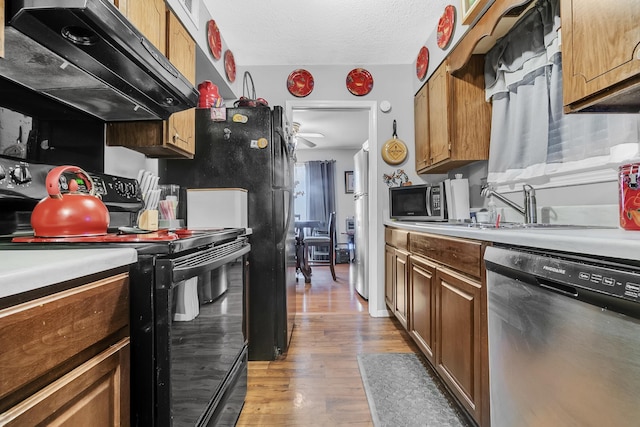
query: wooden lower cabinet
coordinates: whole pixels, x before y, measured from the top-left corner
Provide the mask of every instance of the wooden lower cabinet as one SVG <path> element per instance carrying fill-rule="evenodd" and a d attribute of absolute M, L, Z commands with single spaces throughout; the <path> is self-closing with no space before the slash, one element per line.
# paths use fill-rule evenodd
<path fill-rule="evenodd" d="M 130 424 L 129 397 L 129 340 L 127 336 L 117 343 L 27 399 L 0 415 L 0 424 L 9 426 L 16 425 L 33 426 L 42 424 L 62 426 L 93 426 L 98 427 L 125 426 Z"/>
<path fill-rule="evenodd" d="M 407 329 L 408 299 L 408 266 L 409 254 L 405 251 L 397 249 L 395 251 L 395 298 L 394 313 L 402 325 Z"/>
<path fill-rule="evenodd" d="M 482 257 L 488 242 L 419 232 L 410 232 L 392 227 L 385 227 L 385 297 L 387 306 L 402 324 L 450 391 L 479 426 L 490 426 L 488 358 L 485 271 Z"/>
<path fill-rule="evenodd" d="M 68 426 L 130 426 L 130 389 L 129 278 L 127 273 L 119 273 L 84 283 L 79 278 L 78 285 L 52 294 L 0 309 L 0 404 L 0 426 L 15 426 L 53 425 Z"/>
<path fill-rule="evenodd" d="M 385 245 L 385 302 L 388 308 L 394 311 L 395 303 L 395 289 L 396 285 L 395 280 L 395 248 L 389 245 Z"/>
<path fill-rule="evenodd" d="M 410 256 L 409 298 L 410 303 L 409 316 L 409 333 L 428 360 L 433 364 L 435 363 L 434 357 L 435 347 L 435 326 L 434 322 L 435 302 L 435 287 L 436 265 L 420 257 Z"/>
<path fill-rule="evenodd" d="M 404 327 L 407 328 L 408 312 L 409 305 L 408 300 L 408 267 L 409 255 L 406 251 L 387 245 L 385 247 L 385 301 L 387 306 Z"/>
<path fill-rule="evenodd" d="M 479 422 L 481 415 L 481 348 L 481 283 L 446 268 L 437 268 L 435 282 L 435 322 L 436 338 L 435 367 L 441 377 L 475 420 Z"/>

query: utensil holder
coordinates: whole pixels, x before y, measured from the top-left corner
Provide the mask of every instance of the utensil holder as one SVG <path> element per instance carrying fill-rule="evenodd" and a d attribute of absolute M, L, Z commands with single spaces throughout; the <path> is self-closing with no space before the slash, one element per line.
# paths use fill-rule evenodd
<path fill-rule="evenodd" d="M 138 228 L 145 230 L 150 230 L 154 231 L 158 230 L 159 221 L 158 218 L 158 210 L 145 210 L 140 214 L 138 222 Z"/>

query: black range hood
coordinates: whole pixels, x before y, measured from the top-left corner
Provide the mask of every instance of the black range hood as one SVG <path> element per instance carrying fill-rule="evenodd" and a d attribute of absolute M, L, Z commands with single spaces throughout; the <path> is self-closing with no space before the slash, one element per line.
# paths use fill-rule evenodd
<path fill-rule="evenodd" d="M 0 59 L 0 76 L 104 121 L 165 120 L 173 113 L 195 107 L 198 100 L 198 90 L 107 0 L 8 0 L 7 5 L 7 26 L 5 30 L 5 57 Z"/>

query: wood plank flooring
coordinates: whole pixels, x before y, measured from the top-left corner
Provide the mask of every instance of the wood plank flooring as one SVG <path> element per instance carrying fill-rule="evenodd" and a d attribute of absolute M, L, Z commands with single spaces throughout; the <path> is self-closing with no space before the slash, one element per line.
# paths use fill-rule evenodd
<path fill-rule="evenodd" d="M 372 352 L 419 352 L 413 342 L 395 318 L 374 318 L 369 316 L 367 302 L 357 294 L 350 280 L 350 264 L 338 264 L 336 268 L 337 282 L 332 281 L 329 268 L 314 266 L 311 284 L 305 284 L 301 275 L 297 287 L 297 312 L 295 326 L 289 351 L 285 359 L 273 361 L 249 361 L 248 392 L 243 410 L 238 421 L 237 426 L 373 426 L 372 421 L 357 362 L 357 354 Z"/>

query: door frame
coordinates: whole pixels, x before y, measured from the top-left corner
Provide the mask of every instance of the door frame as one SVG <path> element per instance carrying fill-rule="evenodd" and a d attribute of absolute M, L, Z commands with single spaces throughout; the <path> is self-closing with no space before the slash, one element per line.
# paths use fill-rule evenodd
<path fill-rule="evenodd" d="M 384 307 L 384 282 L 379 280 L 377 267 L 379 263 L 374 261 L 384 259 L 384 244 L 380 248 L 377 230 L 382 228 L 381 212 L 378 212 L 378 192 L 375 185 L 378 174 L 377 156 L 371 154 L 379 152 L 377 136 L 377 121 L 378 101 L 346 101 L 330 100 L 324 101 L 292 100 L 285 103 L 286 116 L 291 120 L 295 109 L 307 109 L 329 110 L 339 109 L 356 110 L 365 110 L 369 111 L 368 162 L 369 168 L 368 173 L 369 201 L 368 205 L 369 217 L 368 237 L 369 247 L 367 263 L 369 286 L 369 295 L 368 306 L 369 314 L 374 317 L 385 317 L 389 315 L 388 310 L 378 310 L 378 305 L 381 301 L 381 307 Z"/>

